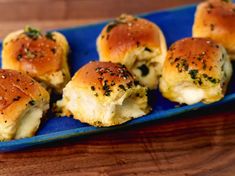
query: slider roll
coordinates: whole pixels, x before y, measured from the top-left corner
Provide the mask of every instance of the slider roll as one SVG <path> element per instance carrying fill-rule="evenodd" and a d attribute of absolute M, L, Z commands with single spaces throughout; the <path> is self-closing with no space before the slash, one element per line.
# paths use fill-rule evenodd
<path fill-rule="evenodd" d="M 210 39 L 200 38 L 186 38 L 175 42 L 170 48 L 167 54 L 166 60 L 163 67 L 163 71 L 162 76 L 160 82 L 160 89 L 164 97 L 168 98 L 168 99 L 179 103 L 192 104 L 199 102 L 210 103 L 218 101 L 224 97 L 228 83 L 229 83 L 232 73 L 232 66 L 227 53 L 223 46 L 218 44 Z"/>
<path fill-rule="evenodd" d="M 57 102 L 57 109 L 64 115 L 73 115 L 74 118 L 94 126 L 111 126 L 121 124 L 127 121 L 147 114 L 150 110 L 147 101 L 147 89 L 141 86 L 137 83 L 124 65 L 107 62 L 99 62 L 91 62 L 79 69 L 72 79 L 66 86 L 63 91 L 63 99 Z"/>

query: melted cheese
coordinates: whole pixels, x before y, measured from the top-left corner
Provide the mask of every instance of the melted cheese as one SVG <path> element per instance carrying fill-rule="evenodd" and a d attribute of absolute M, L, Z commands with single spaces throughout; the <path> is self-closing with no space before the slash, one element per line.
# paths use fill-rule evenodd
<path fill-rule="evenodd" d="M 178 90 L 176 94 L 178 94 L 177 99 L 178 102 L 183 103 L 190 104 L 188 105 L 194 104 L 199 102 L 203 99 L 205 95 L 204 94 L 204 90 L 201 89 L 196 87 L 191 86 L 187 87 L 181 87 L 181 86 L 177 88 Z"/>
<path fill-rule="evenodd" d="M 68 90 L 64 91 L 64 95 L 62 103 L 60 102 L 57 103 L 58 106 L 65 106 L 65 111 L 68 110 L 73 114 L 75 119 L 79 119 L 83 122 L 87 122 L 91 124 L 101 123 L 105 126 L 108 126 L 116 124 L 120 124 L 134 118 L 142 116 L 146 114 L 145 110 L 147 102 L 136 101 L 136 97 L 132 98 L 126 93 L 117 100 L 109 102 L 105 101 L 105 102 L 101 101 L 98 97 L 96 97 L 88 91 L 76 90 L 70 88 Z M 145 101 L 145 99 L 142 100 Z M 144 109 L 143 107 L 144 104 Z"/>
<path fill-rule="evenodd" d="M 38 128 L 40 124 L 40 119 L 42 118 L 43 114 L 43 110 L 39 108 L 32 108 L 26 113 L 25 113 L 21 119 L 21 121 L 19 122 L 17 130 L 15 135 L 15 139 L 23 138 L 32 136 L 34 133 Z"/>
<path fill-rule="evenodd" d="M 160 76 L 163 62 L 164 58 L 159 49 L 151 49 L 151 51 L 147 51 L 146 52 L 145 47 L 140 47 L 126 54 L 125 59 L 123 59 L 127 62 L 123 63 L 123 64 L 127 66 L 127 67 L 136 77 L 139 82 L 144 85 L 151 89 L 153 89 L 157 88 L 158 82 L 158 77 Z M 148 68 L 148 74 L 144 75 L 142 75 L 142 71 L 138 68 L 143 64 L 147 66 Z"/>

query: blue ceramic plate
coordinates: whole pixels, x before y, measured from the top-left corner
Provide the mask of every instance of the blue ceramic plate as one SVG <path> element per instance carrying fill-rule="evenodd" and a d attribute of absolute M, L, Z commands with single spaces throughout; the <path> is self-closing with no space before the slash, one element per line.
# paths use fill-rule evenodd
<path fill-rule="evenodd" d="M 230 86 L 235 84 L 235 77 L 233 77 L 228 91 L 225 97 L 222 101 L 209 105 L 207 105 L 200 103 L 194 105 L 177 107 L 175 104 L 163 98 L 158 91 L 152 92 L 150 102 L 153 108 L 152 113 L 119 126 L 106 128 L 98 128 L 83 124 L 76 120 L 66 117 L 58 118 L 50 112 L 50 117 L 41 127 L 38 132 L 34 137 L 17 140 L 14 140 L 6 142 L 0 142 L 0 151 L 5 151 L 16 150 L 35 145 L 42 144 L 53 141 L 67 139 L 76 136 L 81 136 L 94 133 L 116 129 L 121 127 L 125 127 L 165 118 L 182 113 L 204 107 L 215 106 L 219 104 L 223 104 L 232 100 L 235 100 L 235 87 Z M 98 58 L 96 50 L 96 39 L 106 22 L 98 24 L 94 24 L 86 26 L 58 30 L 61 32 L 67 37 L 72 51 L 70 57 L 72 75 L 82 66 L 90 61 Z M 194 18 L 195 5 L 190 6 L 150 13 L 142 15 L 141 16 L 159 25 L 165 34 L 168 46 L 169 46 L 175 41 L 182 38 L 191 36 L 191 32 Z"/>

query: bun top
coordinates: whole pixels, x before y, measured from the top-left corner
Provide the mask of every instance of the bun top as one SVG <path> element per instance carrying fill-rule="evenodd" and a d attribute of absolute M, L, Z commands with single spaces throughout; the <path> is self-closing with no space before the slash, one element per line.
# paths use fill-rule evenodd
<path fill-rule="evenodd" d="M 109 95 L 117 89 L 113 89 L 118 87 L 117 91 L 118 90 L 124 90 L 124 91 L 134 86 L 135 86 L 134 78 L 133 77 L 124 65 L 112 63 L 110 62 L 102 62 L 94 61 L 87 64 L 80 69 L 78 71 L 72 79 L 72 84 L 73 84 L 77 87 L 83 87 L 92 91 L 98 96 L 100 94 L 106 96 L 111 96 Z"/>
<path fill-rule="evenodd" d="M 28 106 L 33 106 L 37 104 L 46 103 L 50 102 L 49 101 L 49 94 L 40 84 L 35 81 L 29 76 L 20 72 L 12 70 L 4 69 L 0 69 L 0 124 L 8 123 L 8 122 L 12 121 L 12 122 L 16 121 Z"/>
<path fill-rule="evenodd" d="M 0 111 L 4 109 L 15 102 L 27 97 L 35 101 L 40 100 L 44 101 L 49 100 L 49 95 L 47 91 L 38 83 L 35 81 L 30 77 L 20 72 L 19 72 L 12 70 L 4 69 L 0 69 Z"/>
<path fill-rule="evenodd" d="M 220 79 L 221 72 L 221 68 L 222 64 L 227 56 L 224 48 L 220 45 L 209 39 L 201 38 L 186 38 L 175 42 L 169 49 L 166 60 L 164 64 L 163 72 L 168 73 L 168 78 L 172 73 L 172 79 L 175 79 L 175 72 L 189 76 L 194 80 L 194 82 L 200 85 L 202 84 L 202 78 L 199 79 L 199 73 L 203 78 L 206 82 L 215 83 L 219 83 Z"/>
<path fill-rule="evenodd" d="M 134 49 L 141 46 L 145 47 L 154 48 L 160 48 L 161 42 L 161 37 L 162 33 L 159 27 L 153 23 L 147 20 L 140 18 L 134 17 L 130 15 L 124 14 L 104 27 L 97 41 L 97 47 L 103 59 L 111 57 L 113 62 L 121 62 L 120 59 L 124 59 L 124 55 L 125 55 L 127 51 Z"/>
<path fill-rule="evenodd" d="M 29 27 L 22 31 L 22 30 L 11 34 L 5 38 L 3 45 L 4 49 L 4 53 L 9 59 L 5 62 L 9 62 L 15 65 L 17 69 L 28 73 L 32 76 L 37 75 L 43 75 L 43 74 L 57 71 L 61 68 L 62 60 L 64 53 L 63 49 L 56 40 L 53 33 L 48 33 L 44 35 L 39 31 L 37 29 L 33 29 Z"/>
<path fill-rule="evenodd" d="M 208 0 L 210 1 L 203 2 L 198 5 L 196 14 L 195 18 L 195 22 L 193 28 L 193 36 L 196 37 L 208 37 L 220 43 L 230 52 L 231 52 L 235 53 L 235 4 L 234 4 L 229 1 L 228 2 L 224 0 Z"/>

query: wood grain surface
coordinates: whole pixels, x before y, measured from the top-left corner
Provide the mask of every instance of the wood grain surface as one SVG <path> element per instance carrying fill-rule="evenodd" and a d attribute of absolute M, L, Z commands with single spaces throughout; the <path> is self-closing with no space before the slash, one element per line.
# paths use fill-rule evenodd
<path fill-rule="evenodd" d="M 168 176 L 235 176 L 235 111 L 234 102 L 222 107 L 198 111 L 194 113 L 190 113 L 165 120 L 160 120 L 153 123 L 122 130 L 63 141 L 58 142 L 21 151 L 6 153 L 0 153 L 0 175 L 12 176 L 43 175 L 71 175 L 94 176 L 98 175 L 105 176 L 133 175 Z M 13 30 L 20 28 L 26 24 L 30 24 L 47 29 L 77 25 L 88 23 L 112 17 L 122 12 L 123 8 L 126 12 L 136 13 L 190 3 L 198 1 L 188 0 L 174 0 L 170 1 L 156 0 L 151 0 L 147 1 L 141 0 L 76 0 L 0 0 L 0 11 L 4 13 L 0 18 L 0 37 Z M 41 11 L 37 8 L 43 8 L 47 4 L 52 5 Z M 16 13 L 12 14 L 7 11 L 11 10 Z"/>

